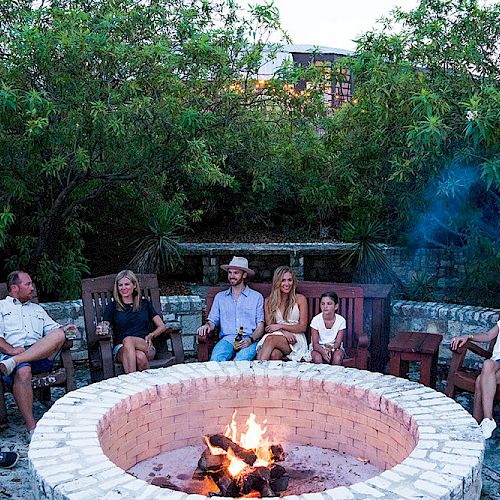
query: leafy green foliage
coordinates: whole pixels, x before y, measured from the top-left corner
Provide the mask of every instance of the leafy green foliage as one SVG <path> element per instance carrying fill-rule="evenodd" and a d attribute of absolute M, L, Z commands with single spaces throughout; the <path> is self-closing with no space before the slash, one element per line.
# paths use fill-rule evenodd
<path fill-rule="evenodd" d="M 390 282 L 394 280 L 394 275 L 389 264 L 385 249 L 381 242 L 384 235 L 383 225 L 379 222 L 371 222 L 366 219 L 362 219 L 354 223 L 348 222 L 344 224 L 342 230 L 343 240 L 354 243 L 352 249 L 346 250 L 341 261 L 342 266 L 353 270 L 353 281 L 359 283 L 371 283 Z"/>
<path fill-rule="evenodd" d="M 341 62 L 356 74 L 356 91 L 353 106 L 347 106 L 334 116 L 329 124 L 327 140 L 338 166 L 341 188 L 355 214 L 340 213 L 343 219 L 357 218 L 359 209 L 375 219 L 390 220 L 387 237 L 391 241 L 406 243 L 401 236 L 429 211 L 428 186 L 444 171 L 449 171 L 452 165 L 458 169 L 470 168 L 476 171 L 477 185 L 484 197 L 477 207 L 463 206 L 464 212 L 454 220 L 440 220 L 445 225 L 450 225 L 451 231 L 460 231 L 468 209 L 481 209 L 485 205 L 496 202 L 500 181 L 496 167 L 500 150 L 498 119 L 500 93 L 497 83 L 498 72 L 499 4 L 480 8 L 476 1 L 435 0 L 422 2 L 414 11 L 406 12 L 397 9 L 385 20 L 380 30 L 364 34 L 359 40 L 355 58 Z M 401 32 L 392 33 L 394 26 L 401 26 Z"/>
<path fill-rule="evenodd" d="M 268 147 L 272 140 L 284 141 L 284 133 L 276 131 L 276 123 L 282 121 L 287 131 L 317 114 L 320 92 L 307 97 L 291 96 L 284 80 L 256 92 L 255 80 L 258 69 L 272 53 L 265 44 L 270 31 L 280 29 L 276 10 L 272 5 L 255 7 L 245 18 L 238 15 L 234 1 L 168 0 L 140 2 L 124 0 L 109 2 L 55 0 L 35 7 L 29 2 L 0 0 L 0 187 L 0 204 L 4 215 L 0 223 L 0 240 L 6 268 L 22 266 L 41 279 L 44 293 L 69 297 L 77 288 L 81 273 L 88 271 L 85 256 L 92 252 L 83 241 L 107 234 L 105 213 L 116 219 L 105 204 L 111 199 L 117 212 L 126 212 L 134 204 L 138 220 L 121 230 L 130 233 L 129 244 L 143 234 L 143 225 L 152 215 L 136 200 L 133 186 L 142 186 L 155 200 L 156 206 L 167 208 L 178 194 L 186 197 L 184 220 L 220 219 L 231 202 L 241 198 L 242 206 L 249 206 L 256 193 L 262 192 L 261 174 L 271 164 L 280 164 Z M 162 208 L 149 227 L 158 244 L 174 225 Z M 62 275 L 72 283 L 62 288 L 59 280 L 49 278 L 51 272 Z M 277 207 L 271 196 L 262 214 Z M 117 201 L 118 193 L 133 196 Z"/>
<path fill-rule="evenodd" d="M 165 271 L 172 270 L 181 259 L 180 253 L 178 247 L 179 235 L 186 227 L 186 222 L 184 217 L 184 213 L 180 200 L 176 200 L 169 204 L 162 203 L 159 207 L 155 207 L 154 214 L 150 221 L 148 226 L 149 234 L 137 243 L 135 255 L 130 262 L 129 267 L 139 273 L 157 273 L 161 271 Z"/>

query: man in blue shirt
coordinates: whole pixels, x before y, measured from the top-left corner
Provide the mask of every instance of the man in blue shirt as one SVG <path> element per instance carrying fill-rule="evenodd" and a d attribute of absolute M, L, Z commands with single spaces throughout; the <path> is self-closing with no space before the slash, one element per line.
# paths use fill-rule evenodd
<path fill-rule="evenodd" d="M 255 274 L 248 267 L 248 262 L 246 258 L 235 256 L 228 265 L 224 265 L 220 267 L 228 272 L 228 280 L 231 285 L 229 289 L 218 293 L 215 297 L 206 323 L 199 328 L 197 332 L 200 336 L 206 335 L 216 327 L 220 326 L 220 340 L 215 346 L 211 356 L 211 361 L 246 360 L 255 359 L 257 343 L 264 332 L 264 299 L 260 293 L 248 287 L 245 282 L 246 278 Z M 235 348 L 234 343 L 239 328 L 243 328 L 243 338 Z"/>

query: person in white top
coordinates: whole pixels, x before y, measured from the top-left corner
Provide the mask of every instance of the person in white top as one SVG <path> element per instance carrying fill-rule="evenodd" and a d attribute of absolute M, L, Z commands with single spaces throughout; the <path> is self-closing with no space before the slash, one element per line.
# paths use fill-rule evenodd
<path fill-rule="evenodd" d="M 12 271 L 7 278 L 8 297 L 0 301 L 0 371 L 6 381 L 13 385 L 13 395 L 25 421 L 27 429 L 31 435 L 36 425 L 32 410 L 33 397 L 32 380 L 32 374 L 47 372 L 53 368 L 53 360 L 62 347 L 65 340 L 67 331 L 76 329 L 76 325 L 70 324 L 61 326 L 50 317 L 40 305 L 32 302 L 34 287 L 30 276 L 22 271 Z"/>
<path fill-rule="evenodd" d="M 313 363 L 319 364 L 324 363 L 336 365 L 341 365 L 344 357 L 343 340 L 345 335 L 346 323 L 345 319 L 337 313 L 339 306 L 339 300 L 337 294 L 332 291 L 321 294 L 320 301 L 320 307 L 322 312 L 314 317 L 311 322 L 311 355 Z"/>
<path fill-rule="evenodd" d="M 493 404 L 497 386 L 500 382 L 500 319 L 496 325 L 484 334 L 464 335 L 454 338 L 451 342 L 451 349 L 454 350 L 462 346 L 468 340 L 472 340 L 478 342 L 489 342 L 496 338 L 491 358 L 484 361 L 481 373 L 476 380 L 474 401 L 473 416 L 480 425 L 481 431 L 485 439 L 490 438 L 497 426 L 493 416 Z"/>
<path fill-rule="evenodd" d="M 266 334 L 262 338 L 257 345 L 257 360 L 278 360 L 285 359 L 299 361 L 307 357 L 308 349 L 305 333 L 307 326 L 307 300 L 302 294 L 296 293 L 297 282 L 295 274 L 289 266 L 280 266 L 274 271 L 271 294 L 265 299 L 264 312 L 266 325 L 265 330 Z"/>

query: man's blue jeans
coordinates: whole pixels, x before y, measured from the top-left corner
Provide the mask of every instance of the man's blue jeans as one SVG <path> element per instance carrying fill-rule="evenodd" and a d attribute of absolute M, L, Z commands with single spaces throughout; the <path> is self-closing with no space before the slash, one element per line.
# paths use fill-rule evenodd
<path fill-rule="evenodd" d="M 256 355 L 257 342 L 252 343 L 249 347 L 242 349 L 239 351 L 235 351 L 233 347 L 233 343 L 227 341 L 223 338 L 215 345 L 210 358 L 211 361 L 228 361 L 233 359 L 233 355 L 235 361 L 244 360 L 250 361 L 254 359 Z"/>

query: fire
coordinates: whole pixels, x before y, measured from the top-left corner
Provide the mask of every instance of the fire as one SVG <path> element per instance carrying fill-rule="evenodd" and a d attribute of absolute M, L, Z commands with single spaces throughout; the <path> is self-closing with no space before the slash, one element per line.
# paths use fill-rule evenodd
<path fill-rule="evenodd" d="M 266 436 L 267 429 L 265 419 L 262 427 L 256 420 L 256 416 L 252 412 L 246 422 L 246 432 L 241 432 L 238 434 L 236 419 L 237 410 L 233 414 L 231 423 L 227 427 L 224 435 L 247 450 L 253 450 L 258 457 L 253 466 L 261 466 L 266 467 L 272 464 L 272 456 L 269 442 Z M 230 461 L 228 469 L 231 475 L 235 477 L 248 465 L 233 454 L 230 448 L 227 454 Z M 214 449 L 207 440 L 208 445 L 212 453 Z M 220 448 L 217 448 L 217 455 L 221 452 Z"/>
<path fill-rule="evenodd" d="M 229 458 L 230 463 L 228 467 L 228 470 L 232 477 L 236 477 L 242 470 L 248 466 L 244 461 L 235 456 L 231 448 L 229 448 L 227 454 L 228 460 Z"/>

